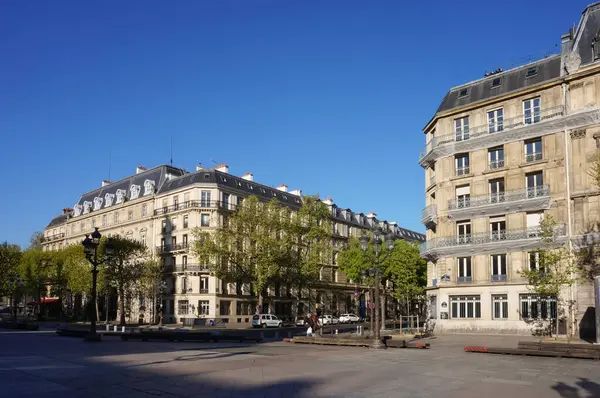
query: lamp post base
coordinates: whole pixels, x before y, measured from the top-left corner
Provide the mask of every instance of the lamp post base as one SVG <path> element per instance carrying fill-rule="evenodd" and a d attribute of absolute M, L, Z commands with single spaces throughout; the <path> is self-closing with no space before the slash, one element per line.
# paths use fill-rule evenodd
<path fill-rule="evenodd" d="M 101 342 L 102 340 L 101 335 L 95 332 L 91 332 L 85 335 L 87 336 L 84 337 L 84 341 L 89 342 Z"/>
<path fill-rule="evenodd" d="M 374 340 L 370 347 L 372 349 L 378 349 L 376 350 L 383 349 L 387 349 L 387 346 L 380 340 L 382 339 L 374 339 Z"/>

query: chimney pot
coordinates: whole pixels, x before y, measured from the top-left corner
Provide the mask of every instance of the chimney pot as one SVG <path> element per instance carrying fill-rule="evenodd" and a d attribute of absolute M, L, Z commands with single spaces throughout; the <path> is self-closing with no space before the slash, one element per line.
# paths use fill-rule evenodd
<path fill-rule="evenodd" d="M 102 185 L 100 186 L 104 187 L 112 183 L 112 181 L 110 180 L 103 180 L 102 183 Z"/>
<path fill-rule="evenodd" d="M 136 174 L 142 173 L 142 172 L 147 170 L 148 169 L 144 166 L 140 165 L 138 166 L 137 166 L 136 170 Z"/>
<path fill-rule="evenodd" d="M 198 164 L 197 166 L 196 164 L 196 171 L 202 170 L 203 169 L 202 164 Z"/>
<path fill-rule="evenodd" d="M 291 194 L 299 196 L 302 196 L 302 191 L 300 189 L 296 189 L 289 192 L 291 193 Z"/>
<path fill-rule="evenodd" d="M 215 165 L 215 170 L 225 173 L 227 173 L 229 172 L 229 168 L 227 164 L 220 164 L 216 166 Z"/>
<path fill-rule="evenodd" d="M 283 192 L 287 192 L 288 190 L 288 189 L 287 185 L 283 184 L 282 184 L 278 186 L 277 189 Z"/>
<path fill-rule="evenodd" d="M 242 179 L 249 181 L 254 181 L 254 178 L 252 173 L 248 172 L 246 173 L 242 176 Z"/>

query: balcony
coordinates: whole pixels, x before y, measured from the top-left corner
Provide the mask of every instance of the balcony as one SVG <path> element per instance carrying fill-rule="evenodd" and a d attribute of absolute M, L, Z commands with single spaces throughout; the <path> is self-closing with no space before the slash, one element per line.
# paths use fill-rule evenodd
<path fill-rule="evenodd" d="M 165 272 L 183 273 L 186 272 L 204 272 L 208 273 L 210 270 L 208 265 L 200 264 L 176 264 L 174 265 L 169 265 L 165 266 Z"/>
<path fill-rule="evenodd" d="M 504 168 L 505 166 L 505 161 L 503 160 L 497 160 L 493 161 L 490 161 L 488 165 L 488 169 L 490 170 L 494 170 Z"/>
<path fill-rule="evenodd" d="M 525 154 L 525 163 L 529 163 L 543 160 L 543 157 L 542 152 L 537 152 L 533 153 L 529 153 Z"/>
<path fill-rule="evenodd" d="M 157 246 L 156 249 L 156 253 L 158 254 L 162 254 L 175 252 L 180 251 L 186 251 L 189 247 L 188 243 L 181 243 L 179 244 L 174 244 L 161 246 Z"/>
<path fill-rule="evenodd" d="M 446 257 L 460 255 L 488 254 L 496 252 L 525 251 L 564 244 L 566 241 L 566 225 L 563 224 L 554 230 L 554 242 L 546 242 L 542 241 L 541 231 L 540 227 L 536 227 L 469 234 L 441 237 L 431 239 L 421 244 L 420 249 L 421 256 L 429 260 L 434 260 L 441 257 Z"/>
<path fill-rule="evenodd" d="M 430 228 L 436 225 L 437 223 L 437 205 L 435 204 L 431 204 L 423 209 L 422 212 L 422 216 L 421 220 L 424 225 L 428 228 Z"/>
<path fill-rule="evenodd" d="M 465 176 L 469 174 L 470 172 L 470 167 L 468 166 L 464 166 L 466 167 L 462 167 L 456 168 L 456 176 Z"/>
<path fill-rule="evenodd" d="M 66 234 L 64 233 L 55 233 L 57 234 L 50 235 L 43 238 L 42 242 L 46 243 L 49 242 L 59 240 L 65 238 Z"/>
<path fill-rule="evenodd" d="M 464 276 L 460 277 L 460 275 L 457 279 L 457 283 L 461 284 L 462 283 L 472 283 L 472 276 Z"/>
<path fill-rule="evenodd" d="M 550 189 L 548 185 L 534 187 L 477 196 L 464 199 L 451 199 L 448 203 L 448 217 L 451 219 L 468 219 L 472 218 L 505 214 L 511 212 L 534 211 L 550 208 Z"/>
<path fill-rule="evenodd" d="M 526 123 L 524 115 L 520 115 L 509 119 L 504 119 L 502 131 L 491 132 L 488 124 L 473 127 L 458 134 L 455 133 L 433 137 L 421 151 L 419 163 L 422 167 L 428 167 L 441 157 L 449 156 L 456 153 L 469 152 L 505 144 L 517 140 L 523 140 L 564 131 L 566 129 L 573 129 L 582 127 L 587 125 L 600 123 L 600 109 L 590 109 L 566 115 L 562 106 L 542 110 L 527 120 L 533 123 Z"/>
<path fill-rule="evenodd" d="M 220 209 L 235 210 L 238 206 L 228 202 L 217 201 L 195 200 L 191 201 L 187 201 L 169 206 L 161 207 L 154 210 L 154 215 L 157 216 L 163 215 L 183 210 L 192 209 Z"/>
<path fill-rule="evenodd" d="M 506 282 L 507 280 L 507 275 L 491 275 L 491 282 Z"/>

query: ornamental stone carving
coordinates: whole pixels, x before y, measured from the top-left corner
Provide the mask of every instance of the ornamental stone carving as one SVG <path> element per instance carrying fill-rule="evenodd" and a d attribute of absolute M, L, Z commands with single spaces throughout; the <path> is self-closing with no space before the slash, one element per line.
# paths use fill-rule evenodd
<path fill-rule="evenodd" d="M 116 192 L 116 204 L 119 204 L 124 203 L 126 194 L 126 190 L 122 189 L 118 189 Z"/>
<path fill-rule="evenodd" d="M 105 202 L 105 207 L 107 207 L 112 206 L 115 196 L 114 194 L 110 193 L 106 193 L 105 196 L 104 200 Z"/>
<path fill-rule="evenodd" d="M 134 200 L 138 198 L 141 188 L 139 185 L 134 185 L 133 183 L 130 187 L 130 200 Z"/>
<path fill-rule="evenodd" d="M 93 201 L 93 210 L 96 211 L 101 209 L 102 208 L 103 200 L 101 197 L 95 197 Z"/>
<path fill-rule="evenodd" d="M 147 179 L 144 183 L 144 196 L 149 195 L 151 195 L 155 193 L 155 181 Z"/>
<path fill-rule="evenodd" d="M 74 208 L 74 217 L 80 216 L 82 214 L 83 206 L 81 205 L 75 205 Z"/>
<path fill-rule="evenodd" d="M 570 134 L 572 140 L 573 139 L 580 139 L 585 138 L 586 134 L 586 129 L 575 129 L 577 130 L 572 130 Z"/>
<path fill-rule="evenodd" d="M 93 203 L 89 201 L 84 201 L 83 204 L 83 214 L 87 214 L 91 211 Z"/>

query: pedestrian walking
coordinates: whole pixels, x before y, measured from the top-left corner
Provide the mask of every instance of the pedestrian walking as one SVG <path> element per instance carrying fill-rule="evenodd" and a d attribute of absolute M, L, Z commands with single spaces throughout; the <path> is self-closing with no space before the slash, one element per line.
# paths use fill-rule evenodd
<path fill-rule="evenodd" d="M 314 322 L 311 316 L 311 314 L 307 314 L 306 317 L 306 325 L 308 326 L 307 331 L 307 337 L 311 337 L 313 336 L 314 326 Z"/>

